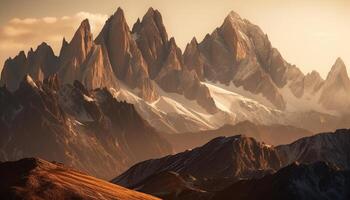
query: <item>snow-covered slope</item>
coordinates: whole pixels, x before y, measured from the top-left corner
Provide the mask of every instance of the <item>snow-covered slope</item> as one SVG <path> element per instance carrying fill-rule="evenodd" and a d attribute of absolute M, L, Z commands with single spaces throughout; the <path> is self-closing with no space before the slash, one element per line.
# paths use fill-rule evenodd
<path fill-rule="evenodd" d="M 156 87 L 159 97 L 155 102 L 150 103 L 137 96 L 137 90 L 133 90 L 124 85 L 117 91 L 113 89 L 110 89 L 111 91 L 118 100 L 134 104 L 141 115 L 154 127 L 161 131 L 171 133 L 205 130 L 218 128 L 226 124 L 235 124 L 239 122 L 248 120 L 260 124 L 266 124 L 285 123 L 284 114 L 280 111 L 274 108 L 262 104 L 257 101 L 218 86 L 212 83 L 204 82 L 202 83 L 209 88 L 210 94 L 214 100 L 219 110 L 216 114 L 211 114 L 201 107 L 196 101 L 192 101 L 179 94 L 173 93 L 166 93 L 160 87 Z M 264 98 L 255 95 L 256 98 Z"/>

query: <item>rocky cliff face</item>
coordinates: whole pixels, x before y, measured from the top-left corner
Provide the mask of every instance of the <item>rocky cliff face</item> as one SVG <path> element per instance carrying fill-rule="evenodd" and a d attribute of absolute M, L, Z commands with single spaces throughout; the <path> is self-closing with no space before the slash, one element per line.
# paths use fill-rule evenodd
<path fill-rule="evenodd" d="M 33 156 L 38 156 L 50 160 L 56 160 L 102 178 L 110 178 L 126 169 L 136 162 L 147 159 L 157 157 L 171 153 L 171 146 L 159 136 L 157 132 L 144 121 L 135 110 L 133 105 L 123 102 L 118 102 L 107 89 L 96 90 L 92 93 L 76 80 L 73 85 L 59 85 L 57 76 L 48 78 L 43 83 L 34 81 L 28 74 L 21 83 L 19 89 L 12 93 L 4 87 L 0 91 L 1 125 L 1 160 L 13 160 Z"/>

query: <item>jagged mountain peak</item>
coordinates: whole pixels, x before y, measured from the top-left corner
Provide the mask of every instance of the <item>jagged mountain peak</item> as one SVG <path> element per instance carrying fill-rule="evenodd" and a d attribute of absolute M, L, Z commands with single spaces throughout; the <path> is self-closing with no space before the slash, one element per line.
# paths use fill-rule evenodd
<path fill-rule="evenodd" d="M 84 19 L 81 23 L 79 27 L 75 33 L 71 42 L 79 38 L 84 38 L 84 40 L 91 40 L 92 42 L 92 38 L 91 27 L 88 19 Z"/>
<path fill-rule="evenodd" d="M 147 29 L 142 31 L 149 35 L 148 37 L 152 36 L 154 37 L 159 34 L 164 45 L 168 41 L 168 37 L 163 21 L 161 13 L 157 10 L 150 7 L 147 12 L 143 17 L 141 22 L 136 22 L 133 29 L 133 33 L 137 33 L 143 30 L 139 30 L 141 29 Z M 139 27 L 135 25 L 140 24 Z"/>
<path fill-rule="evenodd" d="M 113 14 L 112 18 L 117 19 L 119 21 L 126 21 L 125 18 L 124 10 L 120 7 L 118 7 L 117 11 Z"/>
<path fill-rule="evenodd" d="M 88 19 L 87 18 L 83 20 L 80 25 L 79 30 L 85 30 L 86 32 L 90 32 L 91 29 L 90 24 Z"/>
<path fill-rule="evenodd" d="M 64 53 L 66 49 L 69 45 L 69 44 L 66 39 L 67 38 L 63 37 L 62 42 L 61 49 L 60 50 L 59 57 L 61 57 L 63 53 Z"/>
<path fill-rule="evenodd" d="M 9 60 L 22 59 L 26 59 L 27 57 L 24 51 L 22 51 L 24 50 L 20 51 L 18 55 L 17 55 L 12 59 L 13 58 L 9 58 Z"/>
<path fill-rule="evenodd" d="M 170 48 L 177 48 L 177 45 L 174 37 L 171 37 L 169 41 L 169 44 Z"/>
<path fill-rule="evenodd" d="M 37 48 L 37 50 L 45 48 L 51 48 L 46 42 L 42 42 Z M 33 50 L 32 47 L 31 50 Z"/>
<path fill-rule="evenodd" d="M 233 11 L 230 11 L 229 13 L 224 20 L 224 21 L 223 25 L 228 24 L 233 25 L 231 24 L 235 24 L 235 23 L 244 21 L 239 14 Z"/>
<path fill-rule="evenodd" d="M 31 57 L 35 54 L 40 54 L 41 56 L 46 54 L 47 53 L 54 57 L 56 57 L 52 48 L 52 47 L 45 42 L 42 42 L 36 49 L 37 50 L 33 51 L 32 47 L 28 53 L 28 56 L 26 57 L 30 58 Z"/>
<path fill-rule="evenodd" d="M 198 42 L 196 37 L 194 37 L 190 40 L 192 41 L 188 44 L 198 45 Z"/>
<path fill-rule="evenodd" d="M 242 19 L 240 15 L 236 12 L 232 10 L 232 11 L 229 12 L 228 17 L 235 19 Z"/>
<path fill-rule="evenodd" d="M 339 76 L 339 75 L 344 77 L 348 77 L 347 70 L 346 71 L 346 66 L 342 59 L 340 57 L 338 58 L 337 59 L 335 63 L 332 67 L 330 72 L 329 73 L 327 77 L 327 79 L 329 79 L 335 76 Z"/>
<path fill-rule="evenodd" d="M 152 16 L 157 13 L 159 13 L 159 11 L 158 10 L 153 8 L 154 7 L 149 7 L 149 9 L 147 11 L 145 16 Z"/>

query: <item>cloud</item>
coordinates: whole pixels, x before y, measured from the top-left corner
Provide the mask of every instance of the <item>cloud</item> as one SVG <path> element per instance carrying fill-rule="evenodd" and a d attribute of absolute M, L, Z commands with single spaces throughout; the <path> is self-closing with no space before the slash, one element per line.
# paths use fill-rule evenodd
<path fill-rule="evenodd" d="M 55 23 L 57 22 L 57 18 L 53 17 L 44 17 L 42 20 L 46 23 L 50 24 Z"/>
<path fill-rule="evenodd" d="M 97 14 L 86 12 L 80 12 L 70 16 L 66 16 L 54 17 L 50 16 L 39 18 L 26 18 L 22 19 L 18 18 L 14 18 L 10 20 L 2 27 L 0 27 L 0 71 L 2 68 L 6 58 L 15 56 L 22 50 L 27 51 L 31 48 L 35 49 L 39 45 L 43 42 L 48 43 L 54 50 L 56 54 L 58 54 L 64 37 L 69 41 L 83 19 L 89 19 L 93 35 L 96 36 L 104 24 L 108 16 L 103 14 Z"/>

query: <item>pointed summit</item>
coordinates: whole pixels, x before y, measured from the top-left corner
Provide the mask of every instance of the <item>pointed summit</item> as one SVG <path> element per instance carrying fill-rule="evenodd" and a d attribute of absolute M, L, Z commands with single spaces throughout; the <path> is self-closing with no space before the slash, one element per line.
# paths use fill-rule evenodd
<path fill-rule="evenodd" d="M 233 18 L 241 19 L 241 16 L 239 14 L 232 10 L 232 12 L 231 10 L 228 16 L 231 16 L 229 17 Z"/>
<path fill-rule="evenodd" d="M 168 39 L 168 36 L 164 25 L 161 13 L 157 10 L 155 10 L 151 7 L 150 7 L 147 12 L 142 19 L 142 22 L 141 22 L 144 28 L 147 28 L 147 26 L 152 26 L 150 27 L 154 30 L 151 31 L 158 31 L 158 34 L 160 34 L 160 36 L 164 44 Z"/>
<path fill-rule="evenodd" d="M 82 21 L 79 27 L 75 33 L 70 43 L 69 43 L 71 50 L 76 51 L 80 51 L 81 56 L 80 59 L 85 59 L 85 58 L 90 50 L 92 46 L 93 40 L 92 36 L 91 29 L 88 19 L 86 19 Z"/>
<path fill-rule="evenodd" d="M 152 8 L 154 7 L 150 7 L 147 11 L 145 16 L 153 16 L 155 12 L 156 11 Z"/>
<path fill-rule="evenodd" d="M 122 8 L 120 7 L 119 6 L 117 10 L 112 17 L 113 19 L 118 21 L 121 22 L 126 22 L 124 12 Z"/>
<path fill-rule="evenodd" d="M 63 51 L 64 53 L 69 44 L 66 40 L 65 37 L 63 37 L 61 49 L 59 54 L 59 58 L 60 56 L 61 58 Z"/>
<path fill-rule="evenodd" d="M 325 108 L 332 110 L 336 110 L 340 113 L 347 112 L 350 108 L 350 80 L 344 63 L 341 58 L 338 58 L 333 66 L 326 79 L 322 91 L 319 101 Z"/>
<path fill-rule="evenodd" d="M 80 27 L 79 29 L 83 29 L 87 31 L 88 32 L 89 32 L 91 28 L 90 25 L 89 21 L 87 18 L 85 19 L 81 22 Z"/>
<path fill-rule="evenodd" d="M 190 44 L 194 45 L 198 45 L 198 41 L 197 41 L 196 37 L 193 37 L 190 43 Z"/>
<path fill-rule="evenodd" d="M 349 78 L 347 72 L 346 66 L 342 59 L 339 56 L 336 61 L 334 65 L 332 66 L 331 70 L 328 75 L 327 78 L 327 80 L 340 78 L 349 80 Z"/>
<path fill-rule="evenodd" d="M 226 17 L 224 21 L 224 25 L 226 23 L 230 23 L 230 24 L 234 22 L 234 21 L 241 20 L 242 20 L 242 19 L 239 14 L 233 11 L 230 11 L 230 12 Z"/>
<path fill-rule="evenodd" d="M 71 83 L 75 80 L 79 80 L 79 75 L 81 66 L 84 62 L 88 56 L 94 44 L 93 42 L 93 38 L 90 25 L 88 19 L 84 19 L 81 23 L 69 44 L 68 45 L 64 38 L 62 48 L 60 52 L 60 70 L 58 73 L 63 83 Z"/>

